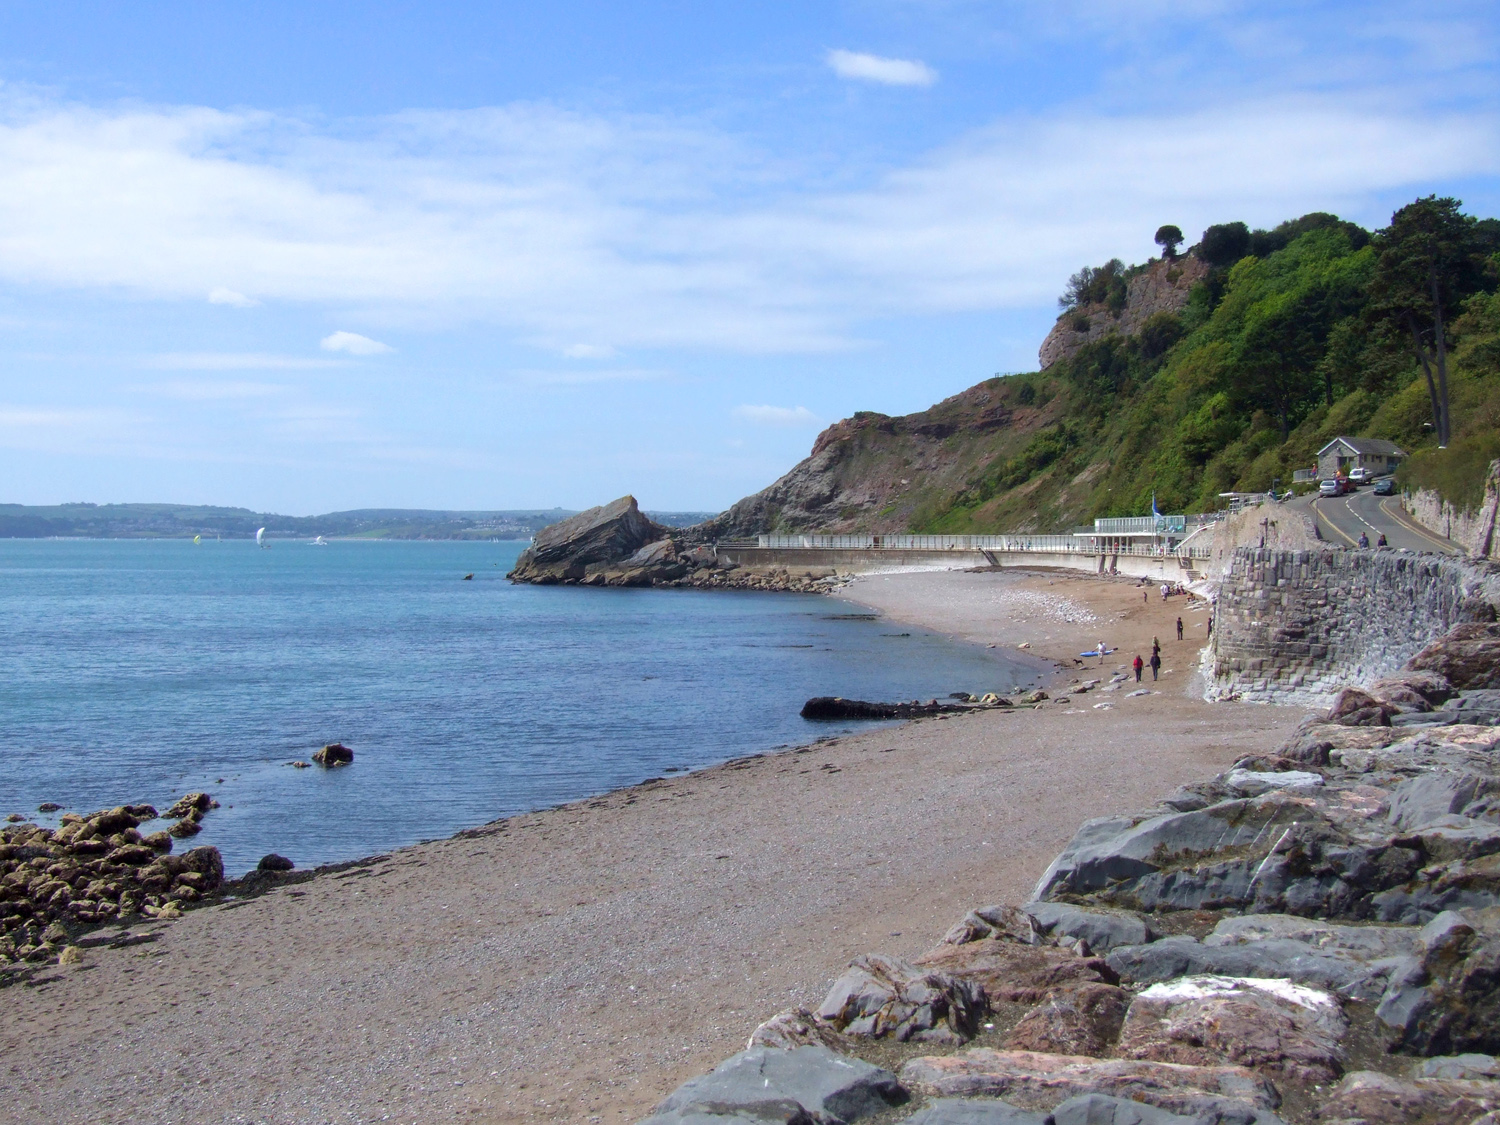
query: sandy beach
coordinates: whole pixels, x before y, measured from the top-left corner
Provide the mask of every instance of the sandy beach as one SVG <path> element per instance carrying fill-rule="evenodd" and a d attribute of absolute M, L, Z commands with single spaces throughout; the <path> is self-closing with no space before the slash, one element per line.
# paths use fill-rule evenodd
<path fill-rule="evenodd" d="M 967 908 L 997 901 L 1024 902 L 1042 869 L 1084 818 L 1144 807 L 1178 785 L 1217 772 L 1245 753 L 1269 748 L 1303 716 L 1300 710 L 1200 702 L 1190 688 L 1207 617 L 1126 582 L 989 572 L 868 575 L 843 592 L 846 599 L 910 623 L 1069 662 L 1100 639 L 1120 649 L 1105 672 L 1162 638 L 1166 673 L 1152 696 L 1080 695 L 1074 704 L 922 721 L 747 760 L 505 821 L 249 899 L 191 912 L 147 945 L 86 951 L 84 963 L 5 990 L 0 1031 L 0 1120 L 20 1122 L 634 1122 L 678 1083 L 740 1048 L 756 1023 L 793 1003 L 815 1003 L 851 956 L 873 949 L 909 957 L 931 947 Z M 1176 642 L 1177 615 L 1184 616 L 1187 640 Z"/>

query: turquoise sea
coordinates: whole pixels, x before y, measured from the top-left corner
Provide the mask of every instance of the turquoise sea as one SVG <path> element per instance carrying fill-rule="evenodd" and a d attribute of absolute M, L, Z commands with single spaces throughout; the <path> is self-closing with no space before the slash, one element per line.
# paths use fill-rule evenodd
<path fill-rule="evenodd" d="M 0 540 L 0 816 L 13 810 L 48 823 L 35 809 L 47 800 L 81 812 L 134 801 L 164 806 L 186 790 L 210 790 L 221 803 L 194 842 L 219 846 L 233 875 L 275 850 L 304 866 L 355 858 L 643 780 L 853 728 L 803 721 L 797 711 L 810 695 L 909 700 L 1042 681 L 1039 662 L 870 618 L 844 602 L 812 595 L 514 586 L 504 579 L 523 543 L 278 541 L 263 551 L 245 541 Z M 287 767 L 332 740 L 354 748 L 354 765 L 333 771 Z"/>

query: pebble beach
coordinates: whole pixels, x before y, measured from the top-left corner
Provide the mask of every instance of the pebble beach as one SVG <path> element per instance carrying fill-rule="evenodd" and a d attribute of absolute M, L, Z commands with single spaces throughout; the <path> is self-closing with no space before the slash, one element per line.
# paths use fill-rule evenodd
<path fill-rule="evenodd" d="M 863 576 L 839 596 L 899 620 L 986 645 L 1021 647 L 1104 681 L 1160 637 L 1165 667 L 1152 695 L 1090 692 L 1063 703 L 929 719 L 754 757 L 507 820 L 131 930 L 147 940 L 124 948 L 88 947 L 81 960 L 7 989 L 0 1031 L 0 1120 L 209 1122 L 635 1122 L 680 1082 L 738 1049 L 759 1021 L 795 1003 L 814 1003 L 851 958 L 873 948 L 911 956 L 931 947 L 955 917 L 984 902 L 1021 902 L 1082 819 L 1142 807 L 1175 786 L 1208 777 L 1285 736 L 1305 714 L 1299 709 L 1202 702 L 1193 680 L 1207 615 L 1132 583 L 1043 574 L 941 572 Z M 1117 651 L 1103 661 L 1077 661 L 1101 640 Z"/>

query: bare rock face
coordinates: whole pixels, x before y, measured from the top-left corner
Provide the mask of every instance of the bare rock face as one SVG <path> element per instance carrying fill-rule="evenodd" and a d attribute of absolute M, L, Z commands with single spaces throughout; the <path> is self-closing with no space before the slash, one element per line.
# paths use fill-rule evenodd
<path fill-rule="evenodd" d="M 1339 1003 L 1330 993 L 1281 980 L 1200 976 L 1156 984 L 1140 993 L 1131 1003 L 1120 1034 L 1118 1052 L 1122 1057 L 1197 1065 L 1239 1064 L 1313 1083 L 1330 1083 L 1341 1074 L 1341 1041 L 1348 1027 Z"/>
<path fill-rule="evenodd" d="M 872 954 L 858 957 L 834 984 L 816 1015 L 847 1036 L 941 1043 L 955 1045 L 971 1040 L 986 1006 L 984 991 L 975 982 L 930 969 L 921 969 L 893 958 Z"/>
<path fill-rule="evenodd" d="M 1024 1109 L 1051 1109 L 1073 1097 L 1094 1094 L 1125 1098 L 1180 1114 L 1218 1120 L 1228 1119 L 1246 1122 L 1279 1120 L 1272 1114 L 1280 1099 L 1270 1080 L 1240 1066 L 1197 1066 L 1122 1059 L 1104 1059 L 1025 1051 L 1001 1051 L 985 1048 L 971 1048 L 955 1055 L 912 1058 L 900 1069 L 901 1084 L 928 1097 L 999 1097 Z"/>
<path fill-rule="evenodd" d="M 1053 946 L 1025 945 L 1016 942 L 986 938 L 957 945 L 943 944 L 916 960 L 918 966 L 943 972 L 979 984 L 992 1002 L 1038 1004 L 1054 992 L 1078 986 L 1093 984 L 1118 985 L 1118 977 L 1102 958 L 1079 956 L 1067 949 Z"/>
<path fill-rule="evenodd" d="M 591 568 L 618 567 L 643 548 L 669 539 L 669 529 L 655 523 L 641 513 L 634 497 L 627 495 L 608 504 L 596 507 L 543 529 L 521 555 L 509 576 L 512 580 L 544 584 L 585 580 Z"/>
<path fill-rule="evenodd" d="M 1176 312 L 1186 306 L 1191 287 L 1208 275 L 1208 265 L 1191 254 L 1174 259 L 1156 262 L 1129 280 L 1125 307 L 1116 315 L 1103 304 L 1085 306 L 1063 313 L 1039 349 L 1039 365 L 1044 370 L 1058 361 L 1071 357 L 1082 347 L 1112 333 L 1134 335 L 1149 317 L 1161 312 Z"/>
<path fill-rule="evenodd" d="M 1118 987 L 1100 984 L 1086 984 L 1076 988 L 1057 991 L 1025 1015 L 1007 1037 L 1005 1044 L 1009 1049 L 1071 1055 L 1101 1056 L 1108 1052 L 1120 1033 L 1129 1002 L 1128 994 Z"/>
<path fill-rule="evenodd" d="M 1430 672 L 1442 676 L 1457 690 L 1488 689 L 1500 688 L 1500 623 L 1463 623 L 1415 655 L 1406 665 L 1410 670 Z"/>

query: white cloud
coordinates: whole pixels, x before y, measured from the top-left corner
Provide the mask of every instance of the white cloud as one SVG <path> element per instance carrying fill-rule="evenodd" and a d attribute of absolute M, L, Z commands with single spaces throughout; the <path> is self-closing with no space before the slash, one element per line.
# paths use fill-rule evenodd
<path fill-rule="evenodd" d="M 263 398 L 282 394 L 287 389 L 278 384 L 242 381 L 186 380 L 170 380 L 143 385 L 135 389 L 148 394 L 168 399 L 187 402 L 205 402 L 228 401 Z"/>
<path fill-rule="evenodd" d="M 614 357 L 617 353 L 613 347 L 580 343 L 567 346 L 561 352 L 566 358 L 581 359 L 606 359 Z"/>
<path fill-rule="evenodd" d="M 1500 120 L 1493 109 L 1461 111 L 1331 91 L 1126 115 L 1083 110 L 1004 118 L 854 190 L 831 191 L 819 182 L 756 181 L 766 162 L 724 138 L 657 119 L 596 119 L 537 107 L 401 115 L 372 123 L 363 137 L 296 120 L 186 108 L 97 110 L 57 104 L 0 107 L 0 284 L 123 292 L 146 298 L 199 300 L 227 275 L 264 300 L 352 310 L 377 323 L 487 321 L 572 358 L 608 358 L 578 341 L 607 340 L 617 347 L 690 347 L 773 353 L 854 347 L 859 324 L 877 317 L 1049 305 L 1069 274 L 1085 263 L 1152 254 L 1151 232 L 1166 221 L 1193 235 L 1209 223 L 1238 217 L 1262 225 L 1317 208 L 1379 223 L 1390 199 L 1465 177 L 1500 174 Z M 258 355 L 159 356 L 155 367 L 213 370 L 311 367 L 334 361 Z M 383 345 L 352 333 L 332 333 L 323 346 L 365 356 Z"/>
<path fill-rule="evenodd" d="M 259 306 L 260 302 L 241 293 L 224 287 L 216 287 L 210 290 L 207 300 L 211 304 L 226 305 L 239 308 L 250 308 Z"/>
<path fill-rule="evenodd" d="M 767 405 L 742 405 L 734 408 L 733 415 L 752 424 L 785 427 L 804 427 L 821 425 L 820 419 L 805 407 L 799 406 L 792 408 Z"/>
<path fill-rule="evenodd" d="M 345 366 L 345 361 L 259 353 L 234 353 L 198 352 L 194 353 L 168 353 L 150 357 L 142 362 L 143 367 L 161 370 L 190 370 L 213 371 L 246 370 L 290 370 L 321 369 Z"/>
<path fill-rule="evenodd" d="M 393 350 L 390 346 L 362 335 L 346 331 L 335 331 L 320 341 L 320 347 L 326 351 L 339 351 L 358 356 L 367 356 L 388 353 Z"/>
<path fill-rule="evenodd" d="M 931 86 L 938 78 L 937 72 L 921 61 L 891 58 L 839 49 L 831 49 L 827 55 L 827 64 L 840 77 L 897 86 Z"/>
<path fill-rule="evenodd" d="M 639 368 L 615 368 L 617 369 L 567 370 L 525 369 L 511 372 L 511 376 L 520 382 L 537 386 L 560 386 L 583 385 L 617 382 L 654 382 L 672 378 L 672 373 L 664 370 Z"/>

